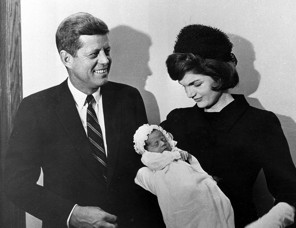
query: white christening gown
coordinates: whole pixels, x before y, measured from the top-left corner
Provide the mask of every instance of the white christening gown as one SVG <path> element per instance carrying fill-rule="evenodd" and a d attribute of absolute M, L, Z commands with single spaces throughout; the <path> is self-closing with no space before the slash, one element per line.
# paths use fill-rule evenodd
<path fill-rule="evenodd" d="M 177 148 L 170 152 L 166 151 L 158 153 L 145 152 L 142 156 L 142 162 L 148 167 L 143 167 L 139 169 L 134 182 L 157 196 L 165 224 L 167 228 L 234 228 L 234 213 L 230 201 L 219 188 L 213 178 L 204 171 L 195 157 L 190 160 L 190 164 L 182 160 Z"/>

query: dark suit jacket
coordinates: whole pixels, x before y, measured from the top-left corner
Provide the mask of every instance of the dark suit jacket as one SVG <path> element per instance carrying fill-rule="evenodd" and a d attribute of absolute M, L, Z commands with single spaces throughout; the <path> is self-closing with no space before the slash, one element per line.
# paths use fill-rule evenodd
<path fill-rule="evenodd" d="M 65 81 L 60 85 L 40 92 L 23 99 L 17 114 L 7 153 L 5 173 L 6 191 L 11 200 L 26 211 L 42 220 L 44 227 L 66 227 L 66 220 L 75 203 L 81 206 L 97 206 L 110 213 L 117 215 L 120 227 L 155 227 L 159 225 L 151 225 L 150 221 L 161 224 L 157 219 L 153 218 L 153 213 L 149 215 L 145 210 L 151 207 L 158 211 L 158 219 L 160 214 L 155 197 L 141 189 L 134 184 L 134 178 L 139 167 L 141 167 L 140 158 L 133 149 L 133 135 L 137 128 L 147 121 L 144 105 L 139 92 L 133 87 L 113 82 L 109 82 L 101 88 L 103 104 L 108 152 L 108 180 L 106 185 L 97 162 L 91 155 L 91 148 L 76 108 L 74 100 Z M 44 174 L 44 187 L 36 184 L 40 174 L 41 168 Z"/>
<path fill-rule="evenodd" d="M 165 129 L 173 134 L 174 138 L 178 143 L 177 146 L 187 151 L 192 154 L 198 159 L 205 171 L 212 175 L 217 177 L 219 186 L 231 201 L 235 215 L 236 228 L 240 228 L 257 219 L 255 207 L 252 201 L 252 195 L 253 185 L 260 170 L 263 169 L 267 182 L 270 191 L 277 201 L 287 202 L 292 205 L 296 206 L 296 170 L 289 151 L 288 145 L 278 120 L 274 113 L 249 106 L 244 97 L 240 95 L 234 95 L 235 100 L 218 113 L 205 113 L 195 105 L 194 107 L 178 109 L 173 110 L 167 117 L 167 119 L 161 124 Z"/>

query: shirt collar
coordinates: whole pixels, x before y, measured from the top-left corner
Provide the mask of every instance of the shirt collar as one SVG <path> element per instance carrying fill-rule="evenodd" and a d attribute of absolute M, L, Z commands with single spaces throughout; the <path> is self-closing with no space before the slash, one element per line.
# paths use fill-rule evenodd
<path fill-rule="evenodd" d="M 69 78 L 68 79 L 67 81 L 69 89 L 70 90 L 73 97 L 77 106 L 80 108 L 81 108 L 87 103 L 85 103 L 87 95 L 76 88 L 74 86 L 71 82 Z M 101 97 L 100 88 L 100 86 L 97 91 L 92 94 L 93 95 L 95 100 L 98 105 Z"/>

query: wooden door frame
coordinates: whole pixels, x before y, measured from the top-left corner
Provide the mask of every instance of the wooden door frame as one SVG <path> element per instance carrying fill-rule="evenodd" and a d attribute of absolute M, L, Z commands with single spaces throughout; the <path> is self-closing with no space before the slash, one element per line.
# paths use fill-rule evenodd
<path fill-rule="evenodd" d="M 1 103 L 0 110 L 0 206 L 0 227 L 11 228 L 25 228 L 26 225 L 25 220 L 25 212 L 15 207 L 6 197 L 3 192 L 3 177 L 4 159 L 6 152 L 9 137 L 12 127 L 14 116 L 22 98 L 22 72 L 21 49 L 21 31 L 20 0 L 1 0 L 0 3 L 0 76 L 0 99 Z"/>

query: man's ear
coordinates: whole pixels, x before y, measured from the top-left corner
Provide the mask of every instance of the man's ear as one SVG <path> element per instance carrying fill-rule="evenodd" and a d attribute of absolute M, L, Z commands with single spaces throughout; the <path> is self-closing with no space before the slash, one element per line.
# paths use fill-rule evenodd
<path fill-rule="evenodd" d="M 59 54 L 60 56 L 61 61 L 62 61 L 65 66 L 65 67 L 70 68 L 71 68 L 73 60 L 73 59 L 72 55 L 67 52 L 68 51 L 62 50 L 61 50 Z"/>

